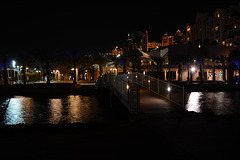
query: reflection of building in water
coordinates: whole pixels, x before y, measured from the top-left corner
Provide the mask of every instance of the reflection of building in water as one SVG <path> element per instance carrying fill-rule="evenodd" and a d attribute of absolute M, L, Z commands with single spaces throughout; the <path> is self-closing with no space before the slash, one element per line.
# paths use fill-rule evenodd
<path fill-rule="evenodd" d="M 63 109 L 62 100 L 60 99 L 50 99 L 49 102 L 50 106 L 49 107 L 51 113 L 51 117 L 49 119 L 50 123 L 53 124 L 58 124 L 60 121 L 62 117 L 62 107 Z"/>

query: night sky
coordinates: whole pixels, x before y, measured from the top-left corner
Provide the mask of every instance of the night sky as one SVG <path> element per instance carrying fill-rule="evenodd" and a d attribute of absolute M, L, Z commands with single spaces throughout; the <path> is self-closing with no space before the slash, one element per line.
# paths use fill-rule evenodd
<path fill-rule="evenodd" d="M 6 4 L 0 4 L 0 24 L 1 28 L 0 33 L 0 37 L 2 46 L 6 46 L 14 48 L 29 47 L 38 48 L 43 46 L 60 47 L 92 48 L 93 50 L 106 51 L 110 50 L 117 45 L 121 45 L 127 37 L 127 34 L 137 30 L 149 30 L 150 40 L 160 41 L 162 35 L 166 32 L 173 35 L 178 28 L 185 33 L 185 27 L 188 22 L 193 22 L 195 16 L 198 11 L 203 12 L 213 11 L 217 7 L 223 8 L 231 4 L 238 5 L 238 0 L 232 1 L 221 0 L 219 1 L 199 1 L 201 2 L 193 1 L 167 2 L 156 5 L 132 6 L 122 6 L 118 5 L 114 6 L 83 6 L 79 4 L 68 3 L 67 1 L 55 3 L 43 3 L 15 1 L 11 1 Z"/>

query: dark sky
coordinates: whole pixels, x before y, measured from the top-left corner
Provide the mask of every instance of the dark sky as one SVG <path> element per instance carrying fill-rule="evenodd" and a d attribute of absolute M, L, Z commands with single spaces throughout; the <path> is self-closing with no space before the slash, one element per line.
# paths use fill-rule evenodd
<path fill-rule="evenodd" d="M 55 3 L 43 3 L 15 1 L 11 1 L 6 4 L 0 4 L 0 24 L 1 28 L 0 33 L 1 44 L 17 48 L 24 46 L 39 47 L 43 46 L 60 47 L 75 47 L 96 49 L 103 50 L 109 50 L 113 48 L 117 45 L 121 45 L 126 38 L 128 33 L 130 33 L 136 30 L 149 30 L 150 40 L 160 41 L 162 35 L 166 32 L 173 34 L 179 29 L 185 32 L 185 27 L 188 22 L 193 22 L 197 11 L 206 12 L 211 11 L 218 7 L 222 8 L 232 4 L 237 5 L 237 1 L 228 1 L 224 0 L 216 1 L 194 1 L 190 2 L 185 0 L 178 2 L 171 1 L 155 5 L 147 6 L 121 6 L 117 5 L 113 6 L 83 6 L 79 4 L 68 3 L 67 1 Z"/>

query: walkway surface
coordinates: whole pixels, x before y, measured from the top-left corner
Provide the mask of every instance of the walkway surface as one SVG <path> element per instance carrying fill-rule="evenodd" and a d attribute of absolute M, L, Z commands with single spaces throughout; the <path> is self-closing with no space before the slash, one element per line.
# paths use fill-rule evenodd
<path fill-rule="evenodd" d="M 140 91 L 140 112 L 144 114 L 148 114 L 155 115 L 164 114 L 172 112 L 182 111 L 184 109 L 179 106 L 173 103 L 172 103 L 165 99 L 143 88 L 141 88 Z"/>

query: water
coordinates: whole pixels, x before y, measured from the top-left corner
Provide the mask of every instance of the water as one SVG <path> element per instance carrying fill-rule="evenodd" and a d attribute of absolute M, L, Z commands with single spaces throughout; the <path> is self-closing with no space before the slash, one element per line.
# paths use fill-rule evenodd
<path fill-rule="evenodd" d="M 8 125 L 27 124 L 50 124 L 73 123 L 79 123 L 102 122 L 106 122 L 116 120 L 116 115 L 113 115 L 110 108 L 106 106 L 95 96 L 68 95 L 70 96 L 59 97 L 61 98 L 37 97 L 31 97 L 17 96 L 9 98 L 4 98 L 0 99 L 0 124 Z"/>
<path fill-rule="evenodd" d="M 187 95 L 187 100 L 186 109 L 189 111 L 191 111 L 199 113 L 203 112 L 205 110 L 212 110 L 214 114 L 218 116 L 223 115 L 239 115 L 240 113 L 240 92 L 192 92 Z"/>

